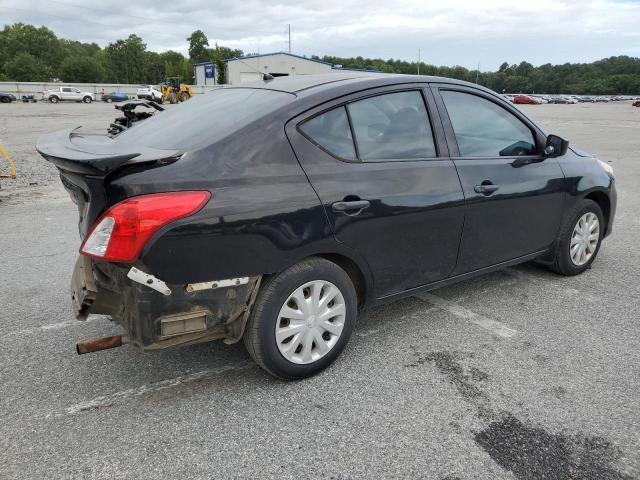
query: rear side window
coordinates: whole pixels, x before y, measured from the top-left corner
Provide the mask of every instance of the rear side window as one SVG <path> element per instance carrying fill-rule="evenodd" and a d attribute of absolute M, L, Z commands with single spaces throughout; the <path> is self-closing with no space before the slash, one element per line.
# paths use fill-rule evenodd
<path fill-rule="evenodd" d="M 356 157 L 353 140 L 346 112 L 345 107 L 338 107 L 315 117 L 305 122 L 300 126 L 300 130 L 315 143 L 336 156 L 348 160 L 355 160 Z"/>
<path fill-rule="evenodd" d="M 379 95 L 351 103 L 347 106 L 352 124 L 359 155 L 363 161 L 372 160 L 403 160 L 436 157 L 436 152 L 433 135 L 423 97 L 419 91 L 408 91 Z"/>
<path fill-rule="evenodd" d="M 455 134 L 461 157 L 488 157 L 534 155 L 536 151 L 535 142 L 531 131 L 528 126 L 507 110 L 484 98 L 466 93 L 454 91 L 441 91 L 441 95 L 445 105 Z"/>
<path fill-rule="evenodd" d="M 252 122 L 271 113 L 296 98 L 292 94 L 272 90 L 244 88 L 221 88 L 205 94 L 196 95 L 188 101 L 158 113 L 126 130 L 114 138 L 114 142 L 136 144 L 161 149 L 187 151 L 210 145 L 233 133 Z"/>

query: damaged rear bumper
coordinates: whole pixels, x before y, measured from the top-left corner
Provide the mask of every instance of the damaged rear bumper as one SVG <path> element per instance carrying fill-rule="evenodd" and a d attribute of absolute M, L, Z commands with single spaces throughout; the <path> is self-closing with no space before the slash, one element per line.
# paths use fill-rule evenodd
<path fill-rule="evenodd" d="M 261 276 L 226 279 L 215 279 L 210 281 L 185 285 L 167 284 L 144 270 L 143 266 L 134 267 L 95 261 L 82 255 L 77 260 L 72 278 L 71 293 L 76 319 L 85 320 L 89 314 L 105 314 L 125 329 L 130 343 L 143 350 L 154 350 L 220 339 L 228 343 L 234 343 L 240 340 L 260 284 Z"/>

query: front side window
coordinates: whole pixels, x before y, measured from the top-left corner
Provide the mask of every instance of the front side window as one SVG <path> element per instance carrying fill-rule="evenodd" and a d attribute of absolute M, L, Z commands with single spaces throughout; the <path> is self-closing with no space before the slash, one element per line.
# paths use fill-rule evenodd
<path fill-rule="evenodd" d="M 507 110 L 488 100 L 472 94 L 454 91 L 441 91 L 441 95 L 447 110 L 454 132 L 461 157 L 488 157 L 534 155 L 536 151 L 535 141 L 532 133 L 528 126 Z"/>
<path fill-rule="evenodd" d="M 300 125 L 300 130 L 315 143 L 322 147 L 334 155 L 343 159 L 352 160 L 356 160 L 355 150 L 347 115 L 344 107 L 339 107 L 316 116 Z"/>
<path fill-rule="evenodd" d="M 433 135 L 423 97 L 419 91 L 408 91 L 380 95 L 353 102 L 347 105 L 352 124 L 359 155 L 361 160 L 403 160 L 436 157 L 436 152 Z"/>

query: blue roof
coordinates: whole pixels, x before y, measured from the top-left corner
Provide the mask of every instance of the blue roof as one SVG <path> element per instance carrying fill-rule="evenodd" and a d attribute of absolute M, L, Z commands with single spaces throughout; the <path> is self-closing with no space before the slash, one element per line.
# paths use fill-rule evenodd
<path fill-rule="evenodd" d="M 242 60 L 263 57 L 278 55 L 284 55 L 293 57 L 309 61 L 318 63 L 332 66 L 333 64 L 319 60 L 309 58 L 302 56 L 280 51 L 281 52 L 275 52 L 271 53 L 250 55 L 238 57 L 229 58 L 224 61 L 227 62 L 238 60 Z"/>

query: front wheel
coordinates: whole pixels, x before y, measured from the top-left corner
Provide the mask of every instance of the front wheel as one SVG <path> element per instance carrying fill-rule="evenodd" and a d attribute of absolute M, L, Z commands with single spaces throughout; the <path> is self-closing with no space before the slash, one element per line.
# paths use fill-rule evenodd
<path fill-rule="evenodd" d="M 50 98 L 49 96 L 49 101 L 54 104 L 59 102 L 59 98 L 55 96 L 51 96 Z"/>
<path fill-rule="evenodd" d="M 92 98 L 88 96 L 86 96 L 83 98 L 83 102 L 87 104 L 91 103 L 92 102 Z"/>
<path fill-rule="evenodd" d="M 584 199 L 578 205 L 562 227 L 560 233 L 556 257 L 551 267 L 556 273 L 569 276 L 582 273 L 589 268 L 594 261 L 599 251 L 604 232 L 605 222 L 600 206 L 592 200 Z"/>
<path fill-rule="evenodd" d="M 357 295 L 349 275 L 336 264 L 321 258 L 309 258 L 268 279 L 261 288 L 255 303 L 244 333 L 244 343 L 249 353 L 256 363 L 269 373 L 277 377 L 289 380 L 305 378 L 318 373 L 330 365 L 340 354 L 350 338 L 357 316 Z"/>

